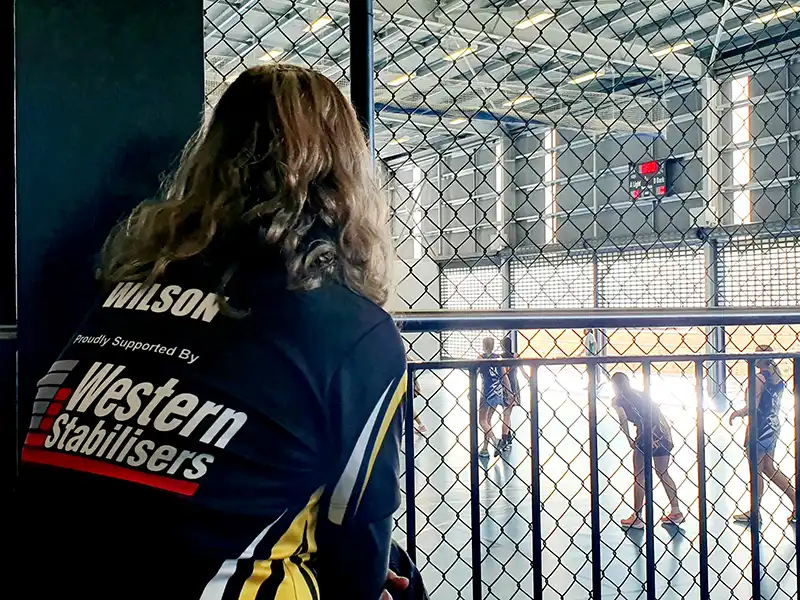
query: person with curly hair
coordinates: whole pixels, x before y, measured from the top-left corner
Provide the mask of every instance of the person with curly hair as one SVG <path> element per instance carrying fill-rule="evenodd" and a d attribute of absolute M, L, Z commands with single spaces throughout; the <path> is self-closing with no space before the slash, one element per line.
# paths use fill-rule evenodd
<path fill-rule="evenodd" d="M 104 247 L 99 275 L 107 289 L 34 392 L 33 416 L 22 454 L 20 491 L 25 537 L 18 551 L 26 584 L 40 598 L 215 600 L 226 598 L 378 600 L 389 575 L 392 516 L 399 503 L 398 465 L 406 366 L 403 342 L 390 316 L 382 308 L 389 294 L 391 254 L 386 201 L 373 174 L 365 138 L 352 106 L 333 82 L 313 70 L 282 64 L 250 68 L 231 83 L 220 99 L 208 124 L 188 143 L 179 164 L 157 198 L 142 203 L 111 232 Z M 62 545 L 52 546 L 54 533 Z"/>

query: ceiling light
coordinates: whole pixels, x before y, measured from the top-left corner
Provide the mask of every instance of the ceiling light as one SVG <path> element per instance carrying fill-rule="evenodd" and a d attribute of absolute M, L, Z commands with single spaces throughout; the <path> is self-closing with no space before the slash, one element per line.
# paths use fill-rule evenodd
<path fill-rule="evenodd" d="M 445 56 L 444 59 L 445 60 L 453 62 L 467 55 L 471 54 L 475 52 L 475 48 L 471 47 L 465 47 Z"/>
<path fill-rule="evenodd" d="M 604 75 L 604 71 L 602 70 L 595 72 L 589 72 L 581 75 L 575 78 L 571 79 L 571 83 L 578 84 L 593 80 Z"/>
<path fill-rule="evenodd" d="M 556 16 L 551 12 L 546 11 L 525 19 L 521 21 L 515 25 L 515 29 L 523 30 L 528 28 L 539 23 L 550 19 Z"/>
<path fill-rule="evenodd" d="M 532 95 L 522 95 L 512 100 L 505 102 L 502 106 L 511 107 L 517 106 L 530 101 L 534 99 Z"/>
<path fill-rule="evenodd" d="M 333 22 L 333 20 L 329 15 L 324 15 L 315 20 L 304 28 L 303 32 L 307 33 L 309 32 L 313 33 L 326 26 Z"/>
<path fill-rule="evenodd" d="M 668 46 L 658 50 L 650 53 L 651 56 L 656 58 L 665 56 L 665 55 L 692 47 L 693 41 L 687 40 L 678 43 L 674 45 Z"/>
<path fill-rule="evenodd" d="M 263 62 L 268 62 L 272 61 L 276 59 L 284 53 L 284 49 L 276 48 L 266 52 L 266 53 L 258 59 Z"/>
<path fill-rule="evenodd" d="M 766 23 L 772 20 L 794 15 L 796 13 L 800 12 L 800 5 L 786 6 L 785 8 L 762 15 L 751 20 L 751 23 Z"/>
<path fill-rule="evenodd" d="M 392 87 L 396 87 L 408 82 L 414 77 L 414 74 L 404 74 L 389 81 L 388 85 Z"/>
<path fill-rule="evenodd" d="M 401 137 L 399 138 L 395 138 L 391 140 L 388 144 L 389 145 L 397 145 L 402 144 L 409 141 L 409 138 L 405 137 Z"/>
<path fill-rule="evenodd" d="M 469 120 L 468 119 L 464 117 L 460 117 L 453 119 L 448 123 L 451 125 L 460 125 L 465 123 Z"/>

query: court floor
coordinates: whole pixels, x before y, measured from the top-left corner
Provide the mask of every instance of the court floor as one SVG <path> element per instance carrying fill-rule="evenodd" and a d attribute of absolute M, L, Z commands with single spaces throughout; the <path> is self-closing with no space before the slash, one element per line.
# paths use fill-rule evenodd
<path fill-rule="evenodd" d="M 415 481 L 417 560 L 433 600 L 473 598 L 470 508 L 469 431 L 466 373 L 441 371 L 421 374 L 422 395 L 414 405 L 431 433 L 425 437 L 415 436 L 416 472 Z M 585 373 L 572 366 L 540 371 L 540 441 L 544 598 L 587 599 L 591 591 L 591 546 L 587 398 Z M 482 597 L 500 600 L 532 597 L 531 482 L 529 392 L 522 388 L 524 409 L 517 409 L 512 422 L 517 436 L 512 450 L 502 457 L 481 461 L 480 517 Z M 747 527 L 733 523 L 730 515 L 747 508 L 747 464 L 742 446 L 745 425 L 740 421 L 730 428 L 726 414 L 706 410 L 706 446 L 711 593 L 712 599 L 751 598 L 750 533 Z M 693 379 L 653 375 L 652 394 L 675 429 L 675 461 L 670 469 L 689 517 L 681 527 L 655 527 L 658 598 L 699 598 L 699 562 L 696 413 Z M 631 514 L 632 482 L 630 450 L 610 409 L 609 387 L 601 384 L 598 406 L 601 498 L 603 597 L 633 600 L 645 597 L 645 532 L 623 530 L 616 522 Z M 790 506 L 769 486 L 762 502 L 762 597 L 777 600 L 797 599 L 795 525 L 786 525 Z M 792 397 L 788 392 L 783 401 L 785 421 L 776 460 L 790 477 L 794 477 Z M 666 508 L 666 498 L 660 486 L 655 487 L 656 516 Z M 395 539 L 405 542 L 405 511 L 401 507 Z M 742 389 L 728 382 L 735 404 L 741 403 Z"/>

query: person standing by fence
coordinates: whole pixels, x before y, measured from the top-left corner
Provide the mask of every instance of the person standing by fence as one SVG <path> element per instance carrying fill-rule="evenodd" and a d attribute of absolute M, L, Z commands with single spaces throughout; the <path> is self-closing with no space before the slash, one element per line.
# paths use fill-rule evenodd
<path fill-rule="evenodd" d="M 508 386 L 508 376 L 500 365 L 480 365 L 479 372 L 482 381 L 480 389 L 479 414 L 479 424 L 484 435 L 483 443 L 478 453 L 481 458 L 489 458 L 489 452 L 488 448 L 490 443 L 495 447 L 497 455 L 500 451 L 499 441 L 492 429 L 492 417 L 497 408 L 504 408 L 504 388 Z M 501 358 L 494 352 L 495 340 L 487 336 L 483 341 L 483 353 L 478 357 L 483 360 Z"/>
<path fill-rule="evenodd" d="M 517 377 L 518 366 L 511 366 L 503 369 L 504 381 L 503 390 L 504 402 L 502 414 L 502 435 L 498 447 L 498 453 L 510 450 L 514 436 L 514 431 L 511 425 L 511 419 L 514 407 L 519 406 L 519 383 Z M 513 349 L 513 345 L 511 337 L 505 337 L 502 341 L 502 358 L 518 358 Z"/>
<path fill-rule="evenodd" d="M 644 475 L 646 444 L 651 444 L 655 471 L 667 494 L 671 507 L 671 512 L 660 519 L 662 523 L 677 525 L 684 521 L 685 517 L 681 510 L 677 495 L 676 485 L 668 471 L 673 447 L 670 427 L 658 406 L 651 399 L 641 392 L 634 390 L 627 375 L 623 373 L 616 373 L 610 378 L 615 393 L 612 403 L 618 414 L 621 429 L 633 451 L 634 473 L 634 513 L 620 522 L 622 526 L 641 530 L 645 525 L 642 515 L 645 500 Z M 635 438 L 631 437 L 628 425 L 629 421 L 635 425 L 637 432 Z M 651 426 L 648 431 L 646 421 L 647 410 L 651 413 Z"/>
<path fill-rule="evenodd" d="M 774 359 L 761 359 L 756 362 L 757 373 L 755 382 L 756 414 L 756 425 L 755 423 L 758 467 L 758 495 L 762 498 L 765 487 L 765 478 L 769 479 L 789 500 L 792 507 L 789 522 L 796 522 L 796 494 L 790 480 L 775 463 L 774 456 L 780 432 L 780 410 L 781 398 L 786 388 L 781 371 Z M 732 426 L 736 418 L 746 418 L 749 414 L 749 388 L 745 393 L 746 406 L 732 412 L 729 421 Z M 752 515 L 749 511 L 733 515 L 733 521 L 741 523 L 750 522 Z M 745 449 L 749 460 L 750 429 L 749 422 L 745 439 Z M 757 347 L 758 352 L 771 352 L 772 348 L 766 344 Z"/>

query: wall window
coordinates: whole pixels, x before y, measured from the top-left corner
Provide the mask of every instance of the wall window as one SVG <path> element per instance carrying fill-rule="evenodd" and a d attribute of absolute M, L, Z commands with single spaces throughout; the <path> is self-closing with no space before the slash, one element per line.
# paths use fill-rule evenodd
<path fill-rule="evenodd" d="M 544 208 L 545 230 L 545 244 L 552 244 L 556 242 L 557 238 L 557 219 L 555 215 L 557 211 L 557 203 L 556 199 L 557 191 L 557 186 L 555 182 L 557 177 L 557 153 L 555 149 L 557 145 L 557 133 L 555 128 L 547 130 L 544 141 L 545 155 L 544 184 L 545 204 Z"/>
<path fill-rule="evenodd" d="M 422 168 L 414 166 L 412 172 L 412 182 L 411 197 L 412 201 L 411 220 L 411 229 L 413 244 L 413 255 L 414 259 L 421 259 L 424 254 L 424 239 L 422 229 L 422 223 L 424 216 L 424 212 L 420 200 L 422 188 Z"/>
<path fill-rule="evenodd" d="M 495 207 L 495 218 L 498 228 L 498 234 L 502 236 L 503 213 L 504 171 L 503 160 L 504 152 L 503 143 L 499 140 L 495 145 L 495 190 L 497 195 Z"/>
<path fill-rule="evenodd" d="M 732 103 L 731 120 L 731 130 L 733 149 L 731 160 L 732 164 L 732 183 L 735 188 L 733 194 L 733 220 L 735 224 L 741 224 L 750 223 L 752 219 L 752 210 L 751 191 L 748 187 L 751 181 L 752 174 L 749 145 L 751 141 L 750 126 L 750 79 L 748 75 L 733 80 L 731 86 L 731 99 Z"/>

